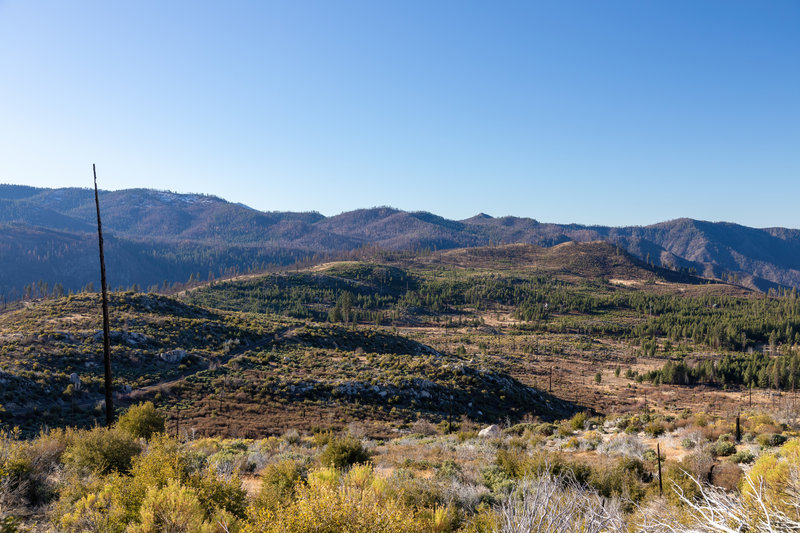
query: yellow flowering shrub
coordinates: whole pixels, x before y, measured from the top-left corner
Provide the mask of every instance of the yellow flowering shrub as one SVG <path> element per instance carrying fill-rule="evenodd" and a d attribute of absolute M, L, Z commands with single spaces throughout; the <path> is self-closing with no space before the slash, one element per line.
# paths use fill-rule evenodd
<path fill-rule="evenodd" d="M 251 522 L 244 530 L 249 533 L 404 533 L 430 530 L 427 522 L 418 518 L 413 510 L 394 499 L 385 497 L 381 489 L 383 485 L 376 480 L 369 466 L 362 466 L 337 479 L 333 475 L 334 469 L 323 469 L 311 473 L 306 483 L 299 484 L 296 489 L 296 497 L 290 505 L 276 509 L 262 509 L 254 513 Z"/>
<path fill-rule="evenodd" d="M 124 507 L 116 496 L 115 484 L 113 480 L 115 476 L 111 475 L 112 481 L 105 484 L 97 491 L 85 495 L 75 502 L 68 511 L 61 513 L 58 523 L 65 533 L 99 532 L 116 533 L 121 533 L 125 531 L 127 521 Z"/>
<path fill-rule="evenodd" d="M 246 516 L 246 494 L 238 477 L 221 478 L 204 466 L 202 459 L 194 456 L 173 439 L 162 434 L 154 434 L 144 453 L 133 458 L 129 475 L 113 473 L 103 478 L 91 477 L 84 481 L 77 477 L 72 478 L 68 484 L 69 490 L 63 490 L 54 510 L 55 519 L 65 531 L 95 531 L 123 532 L 133 528 L 137 531 L 184 531 L 177 526 L 166 526 L 170 520 L 182 520 L 193 516 L 190 526 L 199 528 L 186 531 L 217 531 L 220 523 L 229 524 L 225 527 L 232 533 L 238 526 L 238 520 Z"/>
<path fill-rule="evenodd" d="M 795 514 L 796 510 L 786 502 L 790 487 L 798 491 L 800 486 L 796 486 L 800 477 L 800 440 L 794 439 L 784 444 L 777 452 L 761 455 L 741 483 L 741 490 L 745 503 L 751 505 L 758 505 L 754 500 L 755 491 L 763 482 L 765 494 L 765 500 L 772 508 L 780 510 L 792 516 Z"/>
<path fill-rule="evenodd" d="M 165 418 L 155 407 L 153 403 L 148 401 L 129 407 L 126 412 L 121 415 L 117 423 L 117 427 L 135 437 L 138 438 L 150 439 L 155 433 L 162 433 L 165 429 Z"/>
<path fill-rule="evenodd" d="M 266 466 L 261 472 L 262 486 L 254 504 L 257 508 L 273 509 L 290 502 L 295 492 L 295 486 L 304 478 L 305 474 L 303 467 L 299 462 L 291 459 L 286 459 Z"/>
<path fill-rule="evenodd" d="M 206 520 L 204 511 L 196 494 L 192 489 L 183 486 L 176 480 L 171 480 L 163 487 L 153 486 L 148 489 L 140 508 L 139 523 L 131 525 L 127 530 L 131 533 L 210 533 L 216 530 L 214 523 Z"/>

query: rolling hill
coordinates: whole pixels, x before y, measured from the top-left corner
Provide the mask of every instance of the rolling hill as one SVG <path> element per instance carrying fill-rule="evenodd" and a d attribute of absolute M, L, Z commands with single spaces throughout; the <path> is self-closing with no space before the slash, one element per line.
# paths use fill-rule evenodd
<path fill-rule="evenodd" d="M 751 361 L 749 352 L 800 344 L 800 302 L 795 291 L 769 298 L 748 289 L 651 266 L 608 242 L 568 243 L 548 247 L 518 244 L 433 251 L 382 253 L 380 259 L 340 261 L 203 283 L 171 296 L 125 291 L 111 294 L 111 346 L 115 392 L 121 405 L 151 399 L 178 424 L 178 419 L 205 434 L 255 435 L 359 421 L 383 436 L 422 417 L 437 422 L 464 419 L 483 421 L 562 418 L 580 409 L 605 410 L 621 405 L 636 409 L 639 396 L 624 381 L 608 391 L 592 378 L 600 368 L 620 379 L 620 370 L 652 372 L 674 356 L 679 361 L 719 360 L 721 353 L 730 360 L 704 380 L 724 375 L 730 387 L 742 380 L 737 364 Z M 30 301 L 0 314 L 0 421 L 36 434 L 41 425 L 92 425 L 101 414 L 103 374 L 99 294 L 85 293 Z M 790 366 L 777 367 L 781 388 L 791 386 Z"/>

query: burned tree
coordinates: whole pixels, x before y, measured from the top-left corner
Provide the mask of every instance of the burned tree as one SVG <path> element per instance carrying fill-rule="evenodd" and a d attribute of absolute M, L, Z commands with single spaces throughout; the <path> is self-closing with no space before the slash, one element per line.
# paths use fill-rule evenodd
<path fill-rule="evenodd" d="M 112 392 L 112 379 L 110 353 L 110 332 L 108 306 L 107 285 L 104 258 L 104 251 L 97 182 L 95 165 L 93 164 L 94 183 L 97 218 L 98 237 L 101 278 L 101 290 L 103 325 L 104 374 L 106 425 L 111 426 L 114 420 L 114 414 Z"/>

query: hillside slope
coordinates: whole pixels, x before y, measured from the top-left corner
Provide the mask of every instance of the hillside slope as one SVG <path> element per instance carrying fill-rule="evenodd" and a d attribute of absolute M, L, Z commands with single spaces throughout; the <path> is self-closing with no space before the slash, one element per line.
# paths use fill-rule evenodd
<path fill-rule="evenodd" d="M 674 357 L 685 364 L 725 356 L 730 361 L 718 369 L 730 387 L 742 380 L 731 369 L 770 360 L 747 352 L 768 350 L 782 353 L 800 344 L 800 302 L 795 291 L 768 297 L 734 285 L 718 283 L 654 267 L 605 242 L 567 243 L 547 248 L 522 244 L 409 253 L 378 253 L 370 260 L 334 261 L 310 267 L 204 283 L 171 297 L 130 292 L 111 294 L 111 343 L 115 393 L 121 406 L 144 399 L 154 400 L 176 422 L 209 434 L 251 435 L 362 422 L 382 436 L 423 418 L 437 423 L 465 419 L 485 423 L 508 420 L 560 418 L 579 410 L 638 409 L 640 400 L 632 381 Z M 0 314 L 0 422 L 35 433 L 41 425 L 90 424 L 102 417 L 102 342 L 98 294 L 32 300 Z M 793 381 L 779 372 L 780 378 L 780 387 L 789 387 Z"/>

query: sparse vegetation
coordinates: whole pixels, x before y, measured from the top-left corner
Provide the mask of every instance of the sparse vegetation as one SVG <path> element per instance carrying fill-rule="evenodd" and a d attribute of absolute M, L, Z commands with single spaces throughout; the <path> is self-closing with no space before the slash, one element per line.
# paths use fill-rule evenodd
<path fill-rule="evenodd" d="M 28 440 L 5 434 L 0 449 L 0 479 L 5 524 L 25 524 L 12 514 L 29 506 L 25 486 L 38 475 L 48 479 L 52 490 L 38 501 L 53 512 L 41 517 L 64 531 L 85 531 L 100 527 L 109 531 L 214 531 L 339 531 L 346 526 L 353 531 L 423 531 L 440 532 L 511 531 L 532 519 L 552 519 L 561 512 L 555 531 L 571 531 L 581 527 L 599 531 L 623 530 L 658 531 L 646 511 L 658 489 L 655 455 L 641 437 L 629 435 L 614 425 L 606 429 L 577 430 L 578 441 L 595 439 L 603 443 L 588 455 L 581 447 L 563 448 L 557 434 L 529 442 L 510 432 L 490 445 L 477 435 L 461 439 L 455 435 L 410 435 L 375 444 L 331 432 L 301 435 L 299 439 L 229 440 L 214 438 L 181 441 L 156 432 L 135 449 L 124 450 L 126 468 L 87 468 L 75 458 L 88 456 L 83 450 L 101 450 L 112 457 L 119 447 L 111 437 L 116 429 L 53 431 Z M 701 506 L 724 504 L 726 513 L 745 517 L 754 528 L 765 516 L 748 511 L 750 504 L 763 505 L 776 524 L 791 524 L 793 509 L 790 499 L 798 474 L 800 441 L 793 439 L 762 453 L 744 477 L 734 463 L 753 461 L 743 450 L 722 462 L 706 451 L 695 452 L 679 461 L 668 459 L 663 469 L 667 503 L 662 503 L 656 522 L 688 526 L 702 519 Z M 238 450 L 244 457 L 263 457 L 267 463 L 245 487 L 237 471 L 214 469 L 215 457 L 226 450 Z M 664 432 L 664 444 L 680 433 L 702 434 L 699 426 L 686 426 Z M 710 442 L 699 437 L 698 449 L 705 450 Z M 724 435 L 714 445 L 731 444 Z"/>
<path fill-rule="evenodd" d="M 112 352 L 116 366 L 114 386 L 125 409 L 113 428 L 96 427 L 102 390 L 95 294 L 80 294 L 38 302 L 0 314 L 0 417 L 5 429 L 0 446 L 0 516 L 6 528 L 46 523 L 59 530 L 155 531 L 169 527 L 199 531 L 339 531 L 345 523 L 355 531 L 504 532 L 544 512 L 565 510 L 564 528 L 623 527 L 652 532 L 642 512 L 658 498 L 658 444 L 666 499 L 663 520 L 700 520 L 692 505 L 718 505 L 722 487 L 734 495 L 724 503 L 736 512 L 792 484 L 799 415 L 790 389 L 798 353 L 785 326 L 793 327 L 795 295 L 754 296 L 721 285 L 619 284 L 574 273 L 594 271 L 600 259 L 588 253 L 572 271 L 526 267 L 512 258 L 500 265 L 483 250 L 388 256 L 392 264 L 353 261 L 202 286 L 176 298 L 131 292 L 112 294 Z M 775 345 L 748 355 L 716 333 L 720 325 L 746 332 L 746 349 Z M 628 276 L 653 275 L 620 255 L 614 267 Z M 775 375 L 764 381 L 738 381 L 739 372 Z M 684 319 L 700 324 L 701 332 L 677 327 Z M 769 503 L 788 518 L 791 508 Z"/>

